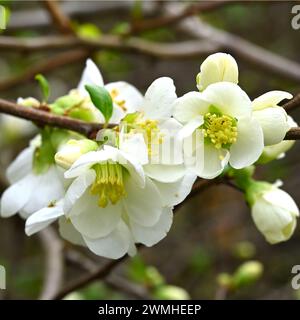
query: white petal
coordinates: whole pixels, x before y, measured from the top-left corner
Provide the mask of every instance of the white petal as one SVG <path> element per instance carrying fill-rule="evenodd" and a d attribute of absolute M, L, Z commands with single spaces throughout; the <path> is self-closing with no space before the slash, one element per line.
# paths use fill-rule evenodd
<path fill-rule="evenodd" d="M 157 79 L 151 84 L 146 93 L 142 108 L 145 113 L 145 118 L 156 119 L 160 119 L 167 118 L 171 117 L 172 113 L 173 104 L 176 98 L 177 98 L 176 93 L 176 89 L 174 83 L 172 79 L 167 77 L 162 77 Z"/>
<path fill-rule="evenodd" d="M 46 207 L 38 211 L 33 214 L 26 220 L 25 231 L 28 236 L 30 236 L 35 233 L 40 231 L 45 228 L 52 223 L 58 218 L 64 214 L 63 212 L 63 208 L 62 201 L 51 207 Z"/>
<path fill-rule="evenodd" d="M 150 164 L 144 166 L 144 169 L 147 176 L 157 181 L 167 183 L 171 183 L 175 182 L 179 180 L 185 175 L 186 171 L 186 169 L 184 165 L 170 165 Z"/>
<path fill-rule="evenodd" d="M 75 202 L 83 195 L 86 190 L 94 181 L 96 177 L 96 174 L 94 170 L 88 170 L 87 172 L 81 175 L 74 180 L 68 189 L 65 196 L 64 201 L 64 210 L 65 214 L 68 214 Z"/>
<path fill-rule="evenodd" d="M 261 128 L 258 122 L 253 118 L 244 118 L 238 120 L 237 127 L 237 141 L 230 148 L 230 165 L 236 169 L 240 169 L 250 165 L 257 161 L 262 153 L 264 147 L 263 140 L 263 133 Z"/>
<path fill-rule="evenodd" d="M 209 85 L 206 89 L 202 94 L 202 99 L 208 102 L 213 106 L 219 110 L 222 114 L 237 118 L 246 116 L 250 116 L 252 111 L 251 105 L 251 101 L 245 92 L 237 85 L 233 83 L 227 82 L 220 82 Z"/>
<path fill-rule="evenodd" d="M 131 240 L 131 236 L 128 228 L 126 224 L 120 219 L 118 226 L 109 234 L 105 237 L 95 239 L 91 239 L 85 236 L 83 237 L 86 244 L 91 251 L 97 255 L 108 258 L 113 259 L 118 259 L 125 255 L 129 249 L 130 244 Z"/>
<path fill-rule="evenodd" d="M 36 176 L 39 178 L 38 183 L 35 188 L 34 192 L 31 197 L 30 200 L 22 209 L 23 212 L 28 215 L 50 205 L 51 204 L 56 202 L 63 198 L 65 192 L 64 185 L 63 177 L 61 171 L 57 169 L 58 168 L 54 165 L 49 168 L 49 170 L 44 174 Z"/>
<path fill-rule="evenodd" d="M 75 203 L 69 215 L 70 219 L 77 230 L 84 235 L 90 238 L 96 239 L 95 238 L 107 236 L 116 226 L 120 220 L 122 209 L 121 203 L 119 201 L 117 204 L 113 205 L 109 203 L 106 208 L 102 208 L 98 206 L 98 197 L 90 194 L 87 190 L 84 195 Z"/>
<path fill-rule="evenodd" d="M 110 123 L 118 124 L 126 115 L 126 112 L 121 109 L 116 103 L 113 103 L 113 112 L 111 118 L 109 120 Z"/>
<path fill-rule="evenodd" d="M 23 178 L 25 176 L 31 172 L 32 168 L 33 157 L 34 151 L 34 147 L 28 147 L 21 152 L 8 168 L 6 174 L 6 175 L 10 183 L 11 184 L 12 184 Z"/>
<path fill-rule="evenodd" d="M 104 82 L 101 74 L 98 68 L 95 64 L 90 58 L 86 62 L 86 66 L 84 70 L 80 81 L 78 85 L 78 89 L 79 93 L 83 96 L 88 96 L 88 93 L 85 88 L 85 85 L 92 85 L 103 86 Z"/>
<path fill-rule="evenodd" d="M 273 145 L 278 143 L 282 141 L 290 127 L 287 116 L 286 111 L 281 107 L 275 107 L 271 108 L 268 108 L 253 112 L 253 117 L 258 120 L 263 130 L 264 138 L 264 145 Z"/>
<path fill-rule="evenodd" d="M 176 182 L 172 183 L 165 183 L 155 182 L 156 187 L 157 187 L 161 194 L 163 205 L 166 206 L 170 207 L 175 206 L 182 202 L 188 195 L 191 191 L 194 183 L 197 177 L 198 176 L 193 173 L 188 172 L 183 178 Z"/>
<path fill-rule="evenodd" d="M 186 123 L 194 119 L 199 116 L 203 116 L 208 112 L 210 103 L 207 102 L 203 100 L 201 94 L 198 92 L 190 92 L 175 100 L 174 107 L 173 116 L 179 121 L 183 123 Z"/>
<path fill-rule="evenodd" d="M 204 90 L 207 87 L 211 84 L 218 82 L 225 81 L 234 83 L 238 83 L 238 66 L 235 60 L 231 55 L 224 53 L 215 53 L 206 58 L 200 67 L 200 73 L 197 77 L 197 86 L 200 91 Z"/>
<path fill-rule="evenodd" d="M 120 140 L 119 149 L 136 159 L 140 164 L 144 164 L 148 163 L 148 149 L 145 143 L 144 136 L 140 133 L 136 133 L 138 134 L 129 135 L 128 137 L 123 134 L 120 135 Z"/>
<path fill-rule="evenodd" d="M 131 220 L 130 221 L 130 226 L 136 243 L 141 243 L 149 247 L 152 246 L 162 240 L 166 236 L 170 229 L 172 224 L 173 218 L 173 213 L 172 208 L 165 208 L 162 213 L 158 222 L 153 226 L 149 227 L 145 227 L 138 224 Z"/>
<path fill-rule="evenodd" d="M 278 103 L 285 99 L 290 99 L 293 97 L 290 93 L 283 91 L 271 91 L 264 94 L 253 100 L 252 104 L 253 110 L 260 110 L 271 107 L 274 107 L 278 105 Z"/>
<path fill-rule="evenodd" d="M 38 178 L 32 174 L 29 174 L 22 179 L 15 183 L 5 190 L 1 198 L 1 217 L 9 217 L 15 214 L 24 207 L 29 200 L 38 182 Z"/>
<path fill-rule="evenodd" d="M 68 220 L 64 217 L 61 217 L 59 220 L 59 232 L 62 237 L 66 240 L 76 245 L 86 246 L 81 234 L 75 229 L 70 220 Z"/>
<path fill-rule="evenodd" d="M 192 135 L 195 130 L 201 126 L 204 122 L 204 120 L 202 116 L 198 116 L 190 121 L 185 125 L 183 127 L 180 131 L 179 134 L 179 138 L 183 139 L 188 137 Z"/>
<path fill-rule="evenodd" d="M 275 187 L 273 191 L 267 192 L 263 195 L 264 199 L 273 205 L 276 206 L 280 207 L 287 210 L 293 214 L 294 216 L 298 216 L 299 214 L 299 210 L 295 202 L 291 196 L 286 192 L 280 189 L 276 188 Z"/>
<path fill-rule="evenodd" d="M 127 196 L 124 200 L 124 202 L 128 216 L 137 223 L 144 226 L 152 226 L 158 221 L 162 211 L 162 202 L 160 194 L 154 183 L 148 178 L 146 178 L 146 183 L 144 189 L 137 186 L 132 179 L 128 179 L 125 185 Z"/>
<path fill-rule="evenodd" d="M 119 82 L 108 83 L 110 84 L 105 85 L 105 87 L 110 93 L 112 97 L 114 102 L 117 106 L 119 108 L 125 112 L 125 114 L 130 113 L 136 112 L 136 111 L 140 110 L 141 107 L 143 102 L 143 95 L 132 85 L 126 82 L 122 81 L 117 81 Z"/>

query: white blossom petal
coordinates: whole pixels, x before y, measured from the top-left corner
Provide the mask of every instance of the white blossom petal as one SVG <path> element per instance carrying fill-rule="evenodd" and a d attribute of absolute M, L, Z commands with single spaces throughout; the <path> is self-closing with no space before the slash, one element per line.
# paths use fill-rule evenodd
<path fill-rule="evenodd" d="M 182 202 L 188 195 L 191 191 L 194 183 L 195 182 L 197 177 L 198 176 L 193 173 L 189 172 L 185 174 L 185 176 L 178 181 L 173 183 L 166 183 L 156 182 L 155 180 L 155 184 L 159 191 L 161 195 L 164 207 L 165 206 L 166 206 L 170 207 L 175 206 Z"/>
<path fill-rule="evenodd" d="M 261 110 L 266 108 L 273 107 L 277 106 L 279 102 L 280 102 L 285 99 L 290 99 L 293 97 L 290 93 L 283 91 L 271 91 L 264 94 L 253 100 L 252 105 L 253 110 L 258 111 L 256 110 Z"/>
<path fill-rule="evenodd" d="M 33 214 L 26 220 L 25 229 L 25 233 L 29 236 L 40 231 L 45 228 L 56 220 L 60 217 L 64 215 L 62 201 L 58 202 L 58 203 L 51 207 L 46 207 L 38 211 Z"/>
<path fill-rule="evenodd" d="M 84 70 L 80 81 L 78 85 L 78 89 L 79 93 L 83 96 L 88 96 L 88 93 L 85 88 L 85 85 L 95 85 L 103 87 L 104 83 L 102 76 L 98 68 L 94 62 L 90 59 L 89 58 L 86 62 L 86 66 Z"/>
<path fill-rule="evenodd" d="M 175 182 L 179 180 L 185 175 L 186 171 L 186 169 L 184 165 L 166 165 L 154 164 L 144 165 L 144 169 L 147 176 L 157 181 L 165 183 L 171 183 Z"/>
<path fill-rule="evenodd" d="M 151 226 L 157 223 L 162 212 L 162 202 L 160 194 L 154 183 L 148 178 L 146 178 L 146 183 L 144 189 L 137 186 L 132 179 L 128 179 L 125 184 L 125 188 L 127 196 L 124 200 L 126 211 L 129 217 L 137 223 L 143 226 Z"/>
<path fill-rule="evenodd" d="M 209 107 L 210 103 L 205 101 L 201 98 L 203 96 L 198 92 L 190 92 L 175 100 L 173 114 L 174 118 L 183 123 L 186 123 L 196 118 L 196 117 L 203 116 L 207 113 L 209 112 Z"/>
<path fill-rule="evenodd" d="M 243 117 L 250 116 L 252 111 L 251 101 L 245 92 L 237 85 L 233 83 L 227 82 L 220 82 L 212 84 L 205 89 L 202 93 L 201 98 L 209 103 L 214 107 L 218 109 L 222 114 L 237 118 Z"/>
<path fill-rule="evenodd" d="M 86 236 L 83 236 L 84 241 L 90 250 L 97 255 L 112 259 L 118 259 L 125 255 L 128 251 L 130 246 L 131 240 L 131 235 L 127 226 L 121 219 L 118 225 L 111 233 L 104 237 L 93 239 Z"/>
<path fill-rule="evenodd" d="M 86 190 L 94 181 L 96 177 L 96 172 L 93 170 L 88 170 L 87 172 L 81 175 L 74 180 L 68 189 L 65 196 L 64 201 L 64 211 L 66 215 L 69 213 L 72 208 L 72 207 L 77 200 L 84 194 Z"/>
<path fill-rule="evenodd" d="M 63 238 L 68 241 L 76 245 L 86 246 L 81 234 L 75 229 L 70 220 L 68 220 L 64 217 L 61 217 L 59 220 L 59 232 L 62 237 Z"/>
<path fill-rule="evenodd" d="M 236 169 L 240 169 L 250 165 L 257 161 L 262 153 L 264 147 L 263 140 L 263 133 L 258 121 L 253 118 L 243 118 L 238 121 L 237 126 L 237 140 L 230 148 L 230 165 Z"/>
<path fill-rule="evenodd" d="M 167 77 L 162 77 L 157 79 L 151 84 L 146 93 L 144 101 L 141 109 L 144 111 L 146 118 L 155 119 L 162 119 L 171 117 L 172 114 L 173 104 L 176 98 L 177 98 L 176 93 L 176 89 L 174 83 L 172 79 Z"/>
<path fill-rule="evenodd" d="M 109 203 L 105 208 L 98 207 L 98 197 L 90 194 L 87 190 L 84 195 L 76 202 L 70 212 L 69 217 L 71 221 L 74 226 L 81 234 L 90 238 L 95 239 L 99 237 L 104 237 L 108 235 L 117 225 L 119 223 L 122 211 L 122 206 L 120 202 L 113 205 Z"/>
<path fill-rule="evenodd" d="M 165 208 L 162 213 L 159 220 L 155 225 L 150 227 L 146 227 L 142 226 L 131 220 L 130 221 L 130 226 L 135 242 L 144 244 L 148 247 L 150 247 L 162 240 L 166 236 L 170 229 L 172 224 L 173 218 L 173 213 L 172 208 Z"/>
<path fill-rule="evenodd" d="M 253 112 L 253 117 L 258 120 L 263 130 L 264 138 L 264 143 L 267 147 L 267 145 L 273 145 L 278 143 L 282 141 L 290 127 L 288 123 L 287 112 L 281 107 L 275 107 L 271 108 L 268 108 Z"/>

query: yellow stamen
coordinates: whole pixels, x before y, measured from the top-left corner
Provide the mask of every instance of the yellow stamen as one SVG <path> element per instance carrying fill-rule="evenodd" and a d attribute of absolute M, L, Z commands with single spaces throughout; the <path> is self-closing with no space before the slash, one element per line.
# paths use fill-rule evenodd
<path fill-rule="evenodd" d="M 122 110 L 126 112 L 127 110 L 127 108 L 125 106 L 126 101 L 124 100 L 125 99 L 121 100 L 117 98 L 119 94 L 119 91 L 117 89 L 113 89 L 110 91 L 110 95 L 112 99 Z"/>
<path fill-rule="evenodd" d="M 210 113 L 206 113 L 204 117 L 204 123 L 201 128 L 204 130 L 204 134 L 205 138 L 208 138 L 211 143 L 213 143 L 216 148 L 219 149 L 227 147 L 236 142 L 237 138 L 237 127 L 236 123 L 237 123 L 236 119 L 226 115 L 219 115 Z"/>
<path fill-rule="evenodd" d="M 107 163 L 97 164 L 92 168 L 96 171 L 96 180 L 92 185 L 90 189 L 91 194 L 95 195 L 99 195 L 98 205 L 103 208 L 107 206 L 109 202 L 116 204 L 120 199 L 126 195 L 124 184 L 124 175 L 126 172 L 125 168 L 119 164 L 106 162 Z"/>

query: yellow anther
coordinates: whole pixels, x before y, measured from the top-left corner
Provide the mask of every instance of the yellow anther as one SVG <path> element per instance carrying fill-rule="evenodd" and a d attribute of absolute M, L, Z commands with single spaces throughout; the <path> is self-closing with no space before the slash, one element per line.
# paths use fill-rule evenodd
<path fill-rule="evenodd" d="M 92 168 L 96 171 L 96 178 L 90 189 L 91 194 L 99 196 L 98 205 L 103 208 L 107 206 L 109 202 L 116 204 L 120 199 L 126 195 L 124 184 L 124 175 L 126 171 L 124 167 L 119 164 L 105 162 L 107 163 L 97 164 Z"/>
<path fill-rule="evenodd" d="M 214 145 L 217 149 L 221 149 L 221 148 L 229 146 L 237 141 L 237 130 L 236 119 L 226 115 L 220 115 L 208 113 L 204 116 L 204 123 L 202 127 L 201 127 L 204 131 L 204 137 L 208 138 Z"/>
<path fill-rule="evenodd" d="M 113 89 L 110 91 L 110 95 L 114 103 L 118 105 L 123 111 L 127 111 L 127 108 L 125 106 L 126 101 L 123 98 L 122 100 L 118 99 L 119 91 L 117 89 Z"/>

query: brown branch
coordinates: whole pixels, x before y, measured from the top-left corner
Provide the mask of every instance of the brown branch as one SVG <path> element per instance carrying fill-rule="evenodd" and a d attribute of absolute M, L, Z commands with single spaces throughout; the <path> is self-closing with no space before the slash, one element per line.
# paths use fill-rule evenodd
<path fill-rule="evenodd" d="M 210 11 L 227 4 L 233 3 L 229 0 L 220 0 L 218 1 L 209 1 L 193 4 L 187 7 L 181 12 L 177 14 L 166 15 L 156 18 L 150 18 L 146 20 L 142 20 L 134 21 L 133 22 L 130 29 L 129 34 L 133 34 L 149 30 L 167 26 L 177 23 L 182 20 L 188 17 L 204 12 Z"/>
<path fill-rule="evenodd" d="M 66 34 L 73 34 L 74 32 L 71 21 L 68 17 L 69 16 L 65 15 L 58 5 L 56 0 L 44 0 L 44 4 L 50 15 L 55 25 L 61 33 Z"/>
<path fill-rule="evenodd" d="M 40 238 L 45 251 L 46 257 L 46 261 L 45 278 L 43 288 L 39 300 L 49 300 L 60 288 L 62 283 L 63 277 L 63 272 L 64 266 L 63 262 L 64 260 L 62 250 L 62 245 L 61 241 L 57 236 L 54 230 L 50 227 L 45 229 L 38 234 Z"/>
<path fill-rule="evenodd" d="M 270 51 L 248 41 L 240 37 L 225 31 L 215 28 L 204 22 L 197 17 L 189 17 L 179 23 L 179 29 L 196 38 L 209 40 L 221 48 L 232 53 L 246 61 L 273 73 L 295 81 L 300 82 L 300 67 L 299 63 L 290 60 Z M 166 11 L 170 14 L 179 14 L 186 8 L 178 3 L 169 2 L 165 7 Z"/>
<path fill-rule="evenodd" d="M 294 110 L 296 108 L 300 107 L 300 93 L 298 93 L 298 94 L 294 96 L 294 98 L 283 105 L 283 108 L 288 112 Z"/>
<path fill-rule="evenodd" d="M 31 66 L 29 70 L 26 71 L 22 74 L 14 76 L 5 80 L 0 81 L 0 91 L 4 91 L 13 87 L 34 79 L 35 75 L 39 73 L 47 73 L 52 71 L 60 67 L 85 59 L 89 56 L 88 52 L 84 50 L 73 50 L 58 54 L 53 57 L 48 58 L 44 61 L 40 62 L 35 65 Z"/>
<path fill-rule="evenodd" d="M 114 269 L 128 258 L 128 256 L 125 256 L 117 260 L 114 260 L 110 261 L 96 270 L 88 274 L 83 276 L 67 286 L 60 291 L 54 295 L 53 294 L 52 299 L 56 300 L 61 299 L 66 296 L 66 295 L 87 285 L 95 280 L 99 280 L 104 278 L 110 274 Z"/>
<path fill-rule="evenodd" d="M 103 128 L 103 124 L 95 123 L 90 123 L 83 121 L 63 116 L 56 115 L 46 111 L 22 106 L 2 99 L 0 99 L 0 112 L 18 117 L 36 122 L 40 125 L 48 125 L 69 130 L 80 133 L 90 138 L 94 138 L 99 130 Z M 116 126 L 115 124 L 111 124 L 107 127 L 112 127 Z"/>

